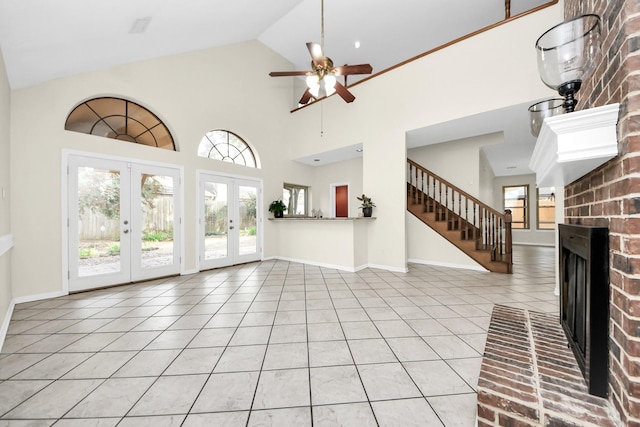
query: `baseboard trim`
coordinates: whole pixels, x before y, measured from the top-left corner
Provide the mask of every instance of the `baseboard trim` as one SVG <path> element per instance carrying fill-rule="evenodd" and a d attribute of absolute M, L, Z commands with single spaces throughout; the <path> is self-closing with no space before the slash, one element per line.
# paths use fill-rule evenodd
<path fill-rule="evenodd" d="M 21 297 L 17 297 L 13 298 L 12 303 L 17 304 L 53 298 L 64 296 L 66 296 L 69 294 L 62 291 L 56 291 L 54 292 L 31 295 Z"/>
<path fill-rule="evenodd" d="M 324 268 L 333 269 L 350 272 L 356 272 L 363 269 L 367 267 L 367 266 L 350 267 L 312 261 L 300 259 L 285 257 L 269 257 L 262 260 L 279 260 L 298 263 L 316 266 Z"/>
<path fill-rule="evenodd" d="M 298 263 L 339 270 L 354 273 L 368 268 L 379 269 L 394 272 L 407 273 L 409 269 L 373 264 L 365 264 L 354 267 L 349 267 L 318 262 L 299 259 L 286 257 L 273 256 L 263 258 L 262 261 L 279 260 Z"/>
<path fill-rule="evenodd" d="M 12 234 L 8 234 L 6 235 L 0 236 L 0 256 L 1 256 L 11 249 L 13 247 L 14 243 L 13 235 Z"/>
<path fill-rule="evenodd" d="M 408 262 L 417 264 L 434 266 L 450 268 L 470 270 L 482 272 L 488 272 L 490 271 L 479 265 L 478 266 L 459 264 L 441 262 L 415 259 L 408 259 Z"/>
<path fill-rule="evenodd" d="M 15 304 L 12 299 L 10 303 L 2 323 L 0 330 L 0 351 L 1 351 L 5 341 L 8 330 L 9 324 L 14 310 Z"/>
<path fill-rule="evenodd" d="M 393 272 L 402 273 L 408 273 L 409 270 L 408 267 L 395 267 L 386 265 L 374 264 L 368 264 L 367 266 L 368 268 L 377 269 Z"/>

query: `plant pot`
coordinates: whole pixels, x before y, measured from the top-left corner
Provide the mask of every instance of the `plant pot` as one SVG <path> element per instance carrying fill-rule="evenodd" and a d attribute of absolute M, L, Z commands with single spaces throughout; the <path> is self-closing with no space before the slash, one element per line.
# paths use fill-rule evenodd
<path fill-rule="evenodd" d="M 275 211 L 274 213 L 274 217 L 277 218 L 283 218 L 283 211 Z"/>
<path fill-rule="evenodd" d="M 372 207 L 368 207 L 370 208 L 362 208 L 363 212 L 363 216 L 366 217 L 371 217 L 372 215 Z"/>

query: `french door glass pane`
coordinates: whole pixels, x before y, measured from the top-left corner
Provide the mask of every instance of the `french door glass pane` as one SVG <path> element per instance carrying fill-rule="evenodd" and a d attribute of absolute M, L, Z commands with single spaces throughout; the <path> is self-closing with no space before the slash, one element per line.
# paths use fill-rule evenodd
<path fill-rule="evenodd" d="M 209 260 L 213 259 L 224 258 L 228 256 L 228 185 L 223 183 L 205 182 L 204 198 L 205 218 L 204 236 L 205 242 L 205 259 Z"/>
<path fill-rule="evenodd" d="M 78 167 L 78 182 L 77 193 L 78 207 L 78 242 L 74 243 L 78 245 L 78 277 L 84 277 L 101 274 L 121 272 L 120 243 L 120 172 L 88 167 Z"/>
<path fill-rule="evenodd" d="M 238 195 L 239 221 L 239 255 L 243 255 L 252 254 L 257 252 L 257 231 L 256 210 L 257 188 L 249 186 L 239 186 Z"/>
<path fill-rule="evenodd" d="M 142 236 L 141 248 L 142 252 L 141 268 L 145 269 L 154 268 L 173 264 L 174 244 L 173 236 L 174 212 L 174 178 L 169 176 L 142 174 L 141 182 Z"/>

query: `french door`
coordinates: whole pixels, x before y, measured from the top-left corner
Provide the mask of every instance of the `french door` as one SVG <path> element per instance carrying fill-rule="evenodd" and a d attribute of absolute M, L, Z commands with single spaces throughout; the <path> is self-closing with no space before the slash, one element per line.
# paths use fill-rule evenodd
<path fill-rule="evenodd" d="M 70 155 L 68 159 L 68 199 L 69 291 L 77 291 L 111 285 L 131 282 L 180 273 L 180 219 L 179 215 L 181 203 L 180 169 L 82 156 Z"/>
<path fill-rule="evenodd" d="M 256 208 L 262 205 L 261 198 L 261 182 L 242 178 L 214 175 L 202 171 L 199 175 L 199 195 L 200 205 L 199 209 L 200 265 L 201 270 L 255 261 L 261 258 L 261 225 L 260 211 Z"/>

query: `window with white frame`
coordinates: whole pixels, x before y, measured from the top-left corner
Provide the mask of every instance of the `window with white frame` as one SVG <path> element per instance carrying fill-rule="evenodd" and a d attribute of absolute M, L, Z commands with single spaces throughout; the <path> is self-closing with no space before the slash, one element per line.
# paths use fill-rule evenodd
<path fill-rule="evenodd" d="M 555 229 L 555 187 L 542 187 L 537 189 L 537 229 Z"/>
<path fill-rule="evenodd" d="M 283 213 L 287 216 L 308 216 L 309 187 L 300 185 L 285 183 L 283 187 L 283 202 L 287 207 Z"/>
<path fill-rule="evenodd" d="M 517 186 L 503 186 L 503 200 L 504 210 L 508 209 L 511 210 L 512 218 L 512 229 L 529 229 L 529 204 L 528 199 L 529 189 L 529 185 L 519 185 Z"/>

